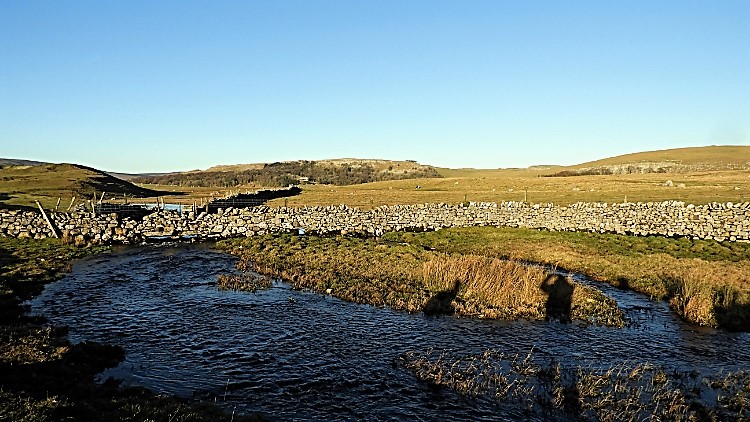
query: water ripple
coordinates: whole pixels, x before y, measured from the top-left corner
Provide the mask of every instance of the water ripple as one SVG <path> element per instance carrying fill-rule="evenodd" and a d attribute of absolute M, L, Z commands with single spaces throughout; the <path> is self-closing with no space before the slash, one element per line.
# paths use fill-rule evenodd
<path fill-rule="evenodd" d="M 750 359 L 750 336 L 694 327 L 677 320 L 664 303 L 654 303 L 640 295 L 597 284 L 622 306 L 630 323 L 628 328 L 620 329 L 554 322 L 486 321 L 447 317 L 426 317 L 376 307 L 346 303 L 331 297 L 291 290 L 285 283 L 275 283 L 271 289 L 253 294 L 216 290 L 216 275 L 233 271 L 234 258 L 197 245 L 174 247 L 149 247 L 124 249 L 107 258 L 97 257 L 79 262 L 66 278 L 50 286 L 32 302 L 32 309 L 56 324 L 69 326 L 72 341 L 92 340 L 121 345 L 127 352 L 125 363 L 103 374 L 123 379 L 126 384 L 142 385 L 161 392 L 208 399 L 240 411 L 264 413 L 285 420 L 339 420 L 362 419 L 397 420 L 528 420 L 529 416 L 510 404 L 463 399 L 448 391 L 431 389 L 415 381 L 414 377 L 393 363 L 405 350 L 448 349 L 470 354 L 490 348 L 524 355 L 533 348 L 540 356 L 554 357 L 565 365 L 603 367 L 622 362 L 649 362 L 680 370 L 695 370 L 708 373 L 749 367 Z"/>

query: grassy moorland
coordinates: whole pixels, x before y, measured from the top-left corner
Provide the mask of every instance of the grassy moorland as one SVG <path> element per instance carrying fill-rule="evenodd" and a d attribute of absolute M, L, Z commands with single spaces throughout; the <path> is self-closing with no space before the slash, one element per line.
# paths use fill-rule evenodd
<path fill-rule="evenodd" d="M 714 170 L 750 167 L 750 146 L 732 145 L 721 146 L 689 147 L 664 150 L 639 152 L 617 156 L 580 164 L 570 167 L 575 169 L 628 164 L 665 162 L 674 164 L 687 170 L 691 167 L 701 167 Z"/>
<path fill-rule="evenodd" d="M 459 177 L 389 181 L 347 186 L 307 185 L 302 186 L 302 195 L 268 202 L 270 206 L 308 206 L 345 204 L 366 209 L 383 205 L 429 203 L 458 203 L 466 201 L 481 202 L 526 201 L 532 203 L 553 203 L 559 205 L 567 205 L 578 202 L 653 202 L 676 200 L 698 205 L 714 202 L 730 202 L 737 203 L 747 201 L 750 190 L 750 171 L 744 170 L 709 171 L 678 174 L 638 174 L 566 177 L 540 177 L 549 171 L 529 170 L 463 171 Z M 666 181 L 673 181 L 672 186 L 665 186 Z"/>
<path fill-rule="evenodd" d="M 302 195 L 271 201 L 268 205 L 283 206 L 347 205 L 363 208 L 397 204 L 522 201 L 566 205 L 577 202 L 649 202 L 676 200 L 697 204 L 716 202 L 747 202 L 750 189 L 750 146 L 722 146 L 678 149 L 630 154 L 572 166 L 536 166 L 524 169 L 451 169 L 422 166 L 415 163 L 383 160 L 328 160 L 319 162 L 333 167 L 372 168 L 372 174 L 391 174 L 387 177 L 375 177 L 376 182 L 344 186 L 321 184 L 302 184 Z M 139 187 L 91 169 L 68 165 L 0 167 L 0 205 L 34 207 L 34 200 L 40 200 L 46 208 L 53 208 L 60 197 L 64 209 L 74 196 L 89 198 L 94 190 L 108 193 L 107 198 L 123 201 L 123 196 L 151 197 L 145 201 L 156 202 L 156 196 L 162 196 L 166 202 L 190 204 L 241 192 L 270 187 L 258 181 L 242 184 L 242 178 L 230 178 L 212 187 L 147 184 L 140 185 L 146 191 L 134 191 Z M 667 173 L 623 174 L 565 177 L 546 177 L 560 172 L 614 166 L 640 165 L 646 163 L 666 163 L 670 167 L 658 167 Z M 185 172 L 199 179 L 203 173 L 241 172 L 260 169 L 262 165 L 250 164 L 214 167 L 204 171 Z M 435 171 L 442 177 L 401 180 L 382 180 L 416 176 L 427 170 Z M 279 176 L 298 176 L 285 170 Z M 664 185 L 669 179 L 673 186 Z"/>
<path fill-rule="evenodd" d="M 15 166 L 0 168 L 0 195 L 0 207 L 36 209 L 35 201 L 39 201 L 45 208 L 51 209 L 56 207 L 60 198 L 60 209 L 64 210 L 69 207 L 74 198 L 78 204 L 92 199 L 95 192 L 100 199 L 102 193 L 106 192 L 107 198 L 122 198 L 126 195 L 130 198 L 140 198 L 155 197 L 166 193 L 144 188 L 114 177 L 97 170 L 83 166 L 71 164 L 45 164 L 36 166 Z"/>
<path fill-rule="evenodd" d="M 385 235 L 385 239 L 431 248 L 447 253 L 471 254 L 493 258 L 512 259 L 547 264 L 586 274 L 601 281 L 647 294 L 656 299 L 668 300 L 673 310 L 687 321 L 704 325 L 745 331 L 750 329 L 750 244 L 656 237 L 638 237 L 593 233 L 551 232 L 526 229 L 477 227 L 473 228 L 442 230 L 428 233 L 391 233 Z"/>
<path fill-rule="evenodd" d="M 240 257 L 238 268 L 288 280 L 294 288 L 307 289 L 330 294 L 349 301 L 430 314 L 452 314 L 482 318 L 523 319 L 543 319 L 551 317 L 587 321 L 615 326 L 624 325 L 623 315 L 615 302 L 596 290 L 548 273 L 543 270 L 484 256 L 440 253 L 413 246 L 391 243 L 382 243 L 372 239 L 302 237 L 290 235 L 269 235 L 258 237 L 228 240 L 217 243 L 217 247 Z"/>
<path fill-rule="evenodd" d="M 392 204 L 484 202 L 519 201 L 565 205 L 577 202 L 650 202 L 677 200 L 695 204 L 715 202 L 747 202 L 750 188 L 750 146 L 720 146 L 714 147 L 686 148 L 630 154 L 567 167 L 553 166 L 536 166 L 525 169 L 437 169 L 442 178 L 377 182 L 351 186 L 335 186 L 311 185 L 303 186 L 303 194 L 284 201 L 277 200 L 269 204 L 295 206 L 344 204 L 365 208 Z M 639 166 L 645 163 L 658 163 L 657 169 L 666 173 L 622 174 L 566 177 L 547 177 L 566 170 L 570 171 L 611 166 Z M 665 184 L 672 180 L 671 187 Z"/>
<path fill-rule="evenodd" d="M 141 388 L 120 388 L 117 383 L 108 381 L 101 385 L 94 383 L 95 376 L 105 368 L 117 365 L 124 357 L 122 349 L 114 346 L 85 342 L 73 345 L 67 340 L 65 328 L 48 326 L 42 318 L 26 316 L 22 301 L 37 295 L 45 284 L 60 278 L 69 267 L 71 261 L 106 249 L 81 249 L 62 244 L 56 240 L 19 240 L 0 237 L 0 420 L 15 421 L 30 421 L 55 420 L 78 421 L 146 420 L 187 421 L 256 420 L 251 417 L 232 417 L 213 405 L 195 403 L 167 396 L 160 396 Z"/>
<path fill-rule="evenodd" d="M 137 183 L 165 184 L 181 186 L 212 187 L 222 188 L 250 184 L 258 184 L 270 187 L 284 187 L 301 181 L 332 185 L 351 185 L 386 180 L 441 177 L 433 166 L 422 165 L 412 161 L 368 160 L 354 159 L 312 161 L 304 160 L 259 164 L 229 165 L 213 167 L 206 170 L 135 177 L 131 180 Z"/>

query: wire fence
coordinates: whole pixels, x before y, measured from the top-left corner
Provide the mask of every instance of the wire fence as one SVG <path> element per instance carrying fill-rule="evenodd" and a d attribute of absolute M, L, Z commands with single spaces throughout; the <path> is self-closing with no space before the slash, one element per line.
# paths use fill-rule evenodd
<path fill-rule="evenodd" d="M 167 203 L 160 197 L 153 203 L 131 204 L 125 203 L 100 201 L 92 206 L 90 200 L 89 207 L 98 215 L 115 213 L 122 217 L 139 218 L 159 210 L 171 210 L 179 213 L 190 212 L 195 212 L 217 213 L 219 209 L 238 208 L 248 208 L 260 206 L 273 199 L 298 195 L 301 191 L 297 186 L 286 189 L 274 190 L 264 190 L 253 193 L 237 194 L 231 197 L 197 201 L 191 204 L 177 203 Z"/>

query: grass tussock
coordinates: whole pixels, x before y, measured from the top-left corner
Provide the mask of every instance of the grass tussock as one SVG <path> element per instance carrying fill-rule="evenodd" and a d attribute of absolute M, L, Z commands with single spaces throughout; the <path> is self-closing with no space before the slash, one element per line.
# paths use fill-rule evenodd
<path fill-rule="evenodd" d="M 546 294 L 539 288 L 547 275 L 543 270 L 536 268 L 523 266 L 513 262 L 473 255 L 457 256 L 439 254 L 423 264 L 422 280 L 426 287 L 434 292 L 449 290 L 457 282 L 461 283 L 462 296 L 468 301 L 487 303 L 494 307 L 505 307 L 517 309 L 524 309 L 544 302 Z"/>
<path fill-rule="evenodd" d="M 262 274 L 287 280 L 296 288 L 328 293 L 348 301 L 430 314 L 452 314 L 484 318 L 519 319 L 543 319 L 552 317 L 567 320 L 575 319 L 614 326 L 624 326 L 624 317 L 614 301 L 594 289 L 564 279 L 560 282 L 567 287 L 569 295 L 561 297 L 544 290 L 543 285 L 551 275 L 541 269 L 530 267 L 513 262 L 473 255 L 451 255 L 395 243 L 380 243 L 374 240 L 283 235 L 269 236 L 223 241 L 218 244 L 219 248 L 239 256 L 238 268 L 251 268 Z"/>
<path fill-rule="evenodd" d="M 744 371 L 709 376 L 671 371 L 646 363 L 618 363 L 608 368 L 564 367 L 553 359 L 536 357 L 532 352 L 525 356 L 504 353 L 496 350 L 488 350 L 478 355 L 458 355 L 443 351 L 429 350 L 425 352 L 410 351 L 400 355 L 399 364 L 421 381 L 438 388 L 446 388 L 466 397 L 496 400 L 499 404 L 516 403 L 532 413 L 560 416 L 561 412 L 570 417 L 585 420 L 621 421 L 662 420 L 684 421 L 697 420 L 719 421 L 724 420 L 747 420 L 750 416 L 750 374 Z"/>
<path fill-rule="evenodd" d="M 484 227 L 480 228 L 451 229 L 427 233 L 390 233 L 385 236 L 387 240 L 413 244 L 453 254 L 472 254 L 493 258 L 505 259 L 510 258 L 550 265 L 585 274 L 595 279 L 646 294 L 656 299 L 667 300 L 674 311 L 684 320 L 707 326 L 746 331 L 750 329 L 750 244 L 656 237 L 639 237 L 592 233 L 549 232 L 525 229 Z"/>
<path fill-rule="evenodd" d="M 217 278 L 217 287 L 221 290 L 228 290 L 252 292 L 269 289 L 272 285 L 272 280 L 268 277 L 256 274 L 242 273 L 244 274 L 220 274 Z"/>

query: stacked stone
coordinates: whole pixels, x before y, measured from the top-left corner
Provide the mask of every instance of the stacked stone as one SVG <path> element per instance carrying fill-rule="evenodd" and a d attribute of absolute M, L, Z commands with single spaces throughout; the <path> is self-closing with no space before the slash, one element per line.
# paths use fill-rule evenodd
<path fill-rule="evenodd" d="M 170 238 L 189 237 L 215 239 L 296 231 L 302 228 L 308 233 L 325 235 L 336 234 L 371 236 L 393 231 L 429 231 L 453 227 L 488 226 L 522 227 L 558 231 L 583 231 L 641 236 L 652 235 L 723 241 L 750 241 L 750 203 L 715 203 L 697 206 L 675 201 L 660 202 L 611 204 L 601 203 L 578 203 L 567 206 L 556 206 L 552 204 L 529 204 L 521 202 L 450 204 L 433 204 L 382 206 L 366 211 L 344 205 L 323 207 L 275 208 L 264 206 L 241 209 L 233 208 L 221 209 L 215 214 L 166 211 L 159 211 L 137 220 L 119 218 L 116 214 L 100 215 L 85 212 L 63 213 L 50 213 L 51 218 L 63 237 L 78 244 L 97 243 L 128 243 L 139 242 L 146 238 Z M 52 236 L 52 232 L 39 212 L 0 211 L 0 236 L 42 238 Z"/>

